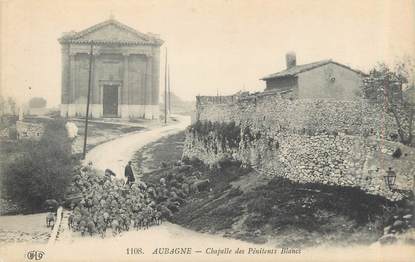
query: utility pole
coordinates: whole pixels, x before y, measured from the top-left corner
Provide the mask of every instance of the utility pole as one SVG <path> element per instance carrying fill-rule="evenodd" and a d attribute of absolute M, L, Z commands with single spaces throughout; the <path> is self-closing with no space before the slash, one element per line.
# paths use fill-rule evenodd
<path fill-rule="evenodd" d="M 93 49 L 93 44 L 92 42 L 90 48 L 89 67 L 89 78 L 87 96 L 86 114 L 85 121 L 85 132 L 84 137 L 83 154 L 83 158 L 81 159 L 85 159 L 86 154 L 86 150 L 88 131 L 88 125 L 89 111 L 90 97 L 92 81 L 92 69 Z"/>
<path fill-rule="evenodd" d="M 167 47 L 166 49 L 165 66 L 165 84 L 164 101 L 165 99 L 164 104 L 164 117 L 165 115 L 164 119 L 165 125 L 167 122 L 167 69 L 168 71 L 167 66 Z"/>

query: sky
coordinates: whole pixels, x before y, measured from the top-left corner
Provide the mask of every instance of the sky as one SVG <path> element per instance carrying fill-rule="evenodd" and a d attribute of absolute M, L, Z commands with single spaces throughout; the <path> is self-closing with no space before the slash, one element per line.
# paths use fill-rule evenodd
<path fill-rule="evenodd" d="M 171 74 L 171 90 L 183 99 L 192 100 L 198 95 L 229 95 L 241 90 L 254 92 L 264 90 L 265 84 L 260 77 L 285 69 L 285 54 L 290 51 L 296 52 L 298 65 L 325 59 L 331 59 L 360 70 L 366 71 L 381 60 L 391 64 L 401 57 L 415 54 L 415 0 L 283 0 L 193 0 L 122 0 L 0 0 L 0 89 L 2 96 L 14 96 L 20 101 L 37 96 L 45 97 L 51 107 L 60 104 L 61 66 L 60 46 L 57 40 L 64 32 L 81 30 L 106 20 L 112 15 L 119 21 L 144 33 L 151 32 L 158 34 L 165 42 L 162 48 L 162 57 L 167 47 Z M 163 78 L 164 70 L 162 65 L 160 77 L 160 91 L 164 85 Z"/>

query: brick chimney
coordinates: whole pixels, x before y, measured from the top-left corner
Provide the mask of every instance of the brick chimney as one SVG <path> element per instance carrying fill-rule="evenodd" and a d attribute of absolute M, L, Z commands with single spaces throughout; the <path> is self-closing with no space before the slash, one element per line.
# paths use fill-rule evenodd
<path fill-rule="evenodd" d="M 286 63 L 287 69 L 291 68 L 295 66 L 296 66 L 296 56 L 295 52 L 288 52 L 286 55 Z"/>

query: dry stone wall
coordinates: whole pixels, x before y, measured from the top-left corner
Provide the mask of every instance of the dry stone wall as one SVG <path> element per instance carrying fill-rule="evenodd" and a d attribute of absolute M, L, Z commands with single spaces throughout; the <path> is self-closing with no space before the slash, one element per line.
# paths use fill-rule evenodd
<path fill-rule="evenodd" d="M 241 139 L 238 147 L 231 147 L 213 134 L 203 135 L 187 131 L 184 154 L 187 158 L 196 157 L 209 164 L 213 164 L 224 158 L 234 158 L 252 166 L 267 174 L 280 176 L 303 183 L 313 182 L 336 185 L 359 187 L 371 194 L 381 195 L 393 200 L 399 200 L 404 196 L 398 190 L 413 190 L 414 162 L 415 154 L 413 149 L 390 140 L 397 131 L 393 118 L 385 112 L 377 105 L 362 101 L 308 100 L 292 100 L 284 99 L 275 94 L 261 94 L 252 96 L 227 98 L 227 103 L 219 102 L 218 98 L 198 97 L 197 116 L 200 121 L 234 122 L 241 127 Z M 384 182 L 384 175 L 390 166 L 397 173 L 396 190 L 391 191 Z M 403 155 L 398 159 L 392 157 L 393 152 L 399 147 Z"/>
<path fill-rule="evenodd" d="M 291 100 L 282 98 L 277 94 L 260 94 L 242 97 L 235 96 L 233 100 L 228 98 L 225 100 L 214 97 L 199 97 L 197 105 L 197 116 L 199 120 L 204 121 L 206 120 L 224 122 L 234 121 L 238 124 L 243 125 L 249 125 L 254 128 L 283 130 L 291 130 L 294 132 L 300 132 L 304 130 L 308 132 L 318 133 L 341 132 L 354 135 L 375 134 L 384 135 L 388 139 L 391 134 L 396 134 L 396 127 L 392 116 L 386 112 L 379 104 L 375 104 L 365 100 L 349 101 L 339 101 L 332 99 L 301 99 Z M 227 102 L 230 100 L 234 102 Z"/>

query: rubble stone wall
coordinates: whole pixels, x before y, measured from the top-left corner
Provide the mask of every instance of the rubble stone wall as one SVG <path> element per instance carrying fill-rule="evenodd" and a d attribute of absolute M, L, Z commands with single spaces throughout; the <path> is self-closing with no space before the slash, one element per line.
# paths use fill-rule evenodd
<path fill-rule="evenodd" d="M 371 133 L 380 135 L 384 134 L 386 139 L 389 139 L 391 134 L 396 134 L 396 127 L 393 117 L 389 114 L 378 104 L 374 104 L 362 99 L 351 101 L 340 101 L 333 99 L 297 99 L 293 100 L 281 98 L 278 94 L 260 94 L 241 97 L 234 97 L 232 102 L 228 102 L 216 97 L 199 97 L 196 105 L 197 111 L 197 116 L 200 121 L 214 121 L 225 122 L 234 121 L 238 124 L 243 125 L 249 125 L 253 128 L 263 129 L 290 130 L 294 132 L 304 129 L 308 132 L 322 133 L 333 132 L 342 132 L 355 135 Z"/>
<path fill-rule="evenodd" d="M 187 132 L 184 150 L 184 157 L 196 157 L 209 164 L 214 164 L 219 160 L 227 157 L 236 159 L 250 165 L 267 174 L 280 176 L 303 183 L 312 182 L 345 186 L 353 186 L 361 188 L 369 193 L 381 195 L 393 200 L 401 199 L 403 195 L 388 188 L 383 179 L 390 166 L 397 174 L 396 189 L 411 190 L 414 186 L 413 178 L 415 165 L 415 153 L 413 149 L 393 141 L 387 141 L 396 131 L 393 118 L 376 105 L 363 101 L 307 100 L 293 100 L 283 99 L 277 95 L 261 95 L 234 98 L 232 103 L 221 103 L 199 97 L 197 107 L 197 114 L 200 121 L 234 122 L 241 126 L 241 141 L 238 147 L 231 148 L 212 133 L 205 137 L 193 132 Z M 399 147 L 403 155 L 397 159 L 392 157 L 393 152 Z"/>
<path fill-rule="evenodd" d="M 16 124 L 16 128 L 18 136 L 18 139 L 40 139 L 44 132 L 44 126 L 41 124 L 25 122 L 21 121 L 17 121 Z"/>

